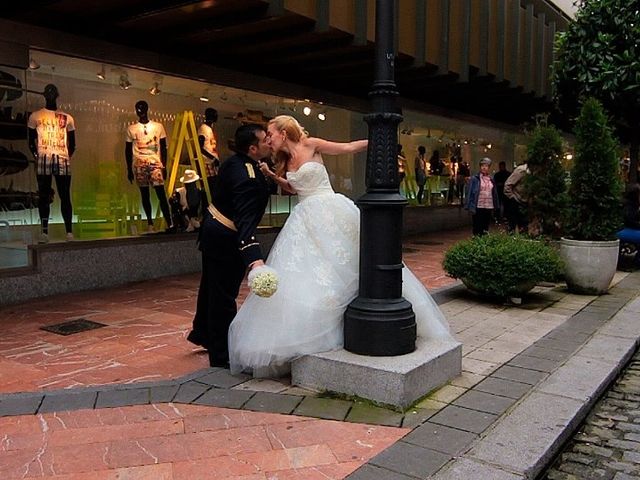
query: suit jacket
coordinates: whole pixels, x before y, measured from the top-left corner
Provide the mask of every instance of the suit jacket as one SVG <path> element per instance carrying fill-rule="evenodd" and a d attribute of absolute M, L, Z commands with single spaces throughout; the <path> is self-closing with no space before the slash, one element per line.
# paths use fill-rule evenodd
<path fill-rule="evenodd" d="M 261 247 L 255 236 L 257 228 L 263 216 L 268 202 L 272 187 L 260 170 L 256 161 L 244 154 L 239 153 L 234 155 L 221 164 L 218 174 L 213 180 L 212 187 L 212 204 L 217 210 L 234 223 L 237 230 L 236 235 L 236 245 L 246 265 L 263 258 Z M 201 248 L 206 248 L 206 237 L 201 242 Z"/>

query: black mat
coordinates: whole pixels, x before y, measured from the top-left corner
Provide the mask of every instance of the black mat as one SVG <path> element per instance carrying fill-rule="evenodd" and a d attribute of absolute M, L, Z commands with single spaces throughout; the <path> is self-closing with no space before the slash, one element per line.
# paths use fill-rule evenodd
<path fill-rule="evenodd" d="M 58 324 L 41 327 L 40 329 L 64 336 L 70 335 L 107 326 L 107 325 L 80 318 Z"/>

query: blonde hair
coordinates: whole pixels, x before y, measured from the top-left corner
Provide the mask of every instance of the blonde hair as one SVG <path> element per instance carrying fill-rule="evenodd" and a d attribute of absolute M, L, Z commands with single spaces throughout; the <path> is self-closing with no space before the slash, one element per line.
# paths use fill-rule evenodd
<path fill-rule="evenodd" d="M 299 123 L 294 117 L 287 115 L 279 115 L 269 121 L 269 125 L 274 125 L 278 132 L 285 132 L 286 138 L 295 143 L 297 143 L 308 137 L 308 133 Z M 275 153 L 275 170 L 277 175 L 283 176 L 287 170 L 289 160 L 291 158 L 289 153 L 282 150 Z"/>

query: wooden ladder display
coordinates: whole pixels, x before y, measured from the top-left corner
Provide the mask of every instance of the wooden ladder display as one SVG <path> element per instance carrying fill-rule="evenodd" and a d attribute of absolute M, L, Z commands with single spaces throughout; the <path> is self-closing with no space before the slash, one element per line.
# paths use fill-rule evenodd
<path fill-rule="evenodd" d="M 199 145 L 194 115 L 192 111 L 185 111 L 176 116 L 171 136 L 171 140 L 168 150 L 168 160 L 167 171 L 169 172 L 167 186 L 167 195 L 169 196 L 173 194 L 179 173 L 180 159 L 186 146 L 191 167 L 194 171 L 199 172 L 208 200 L 211 201 L 211 194 L 206 177 L 206 170 L 204 158 Z"/>

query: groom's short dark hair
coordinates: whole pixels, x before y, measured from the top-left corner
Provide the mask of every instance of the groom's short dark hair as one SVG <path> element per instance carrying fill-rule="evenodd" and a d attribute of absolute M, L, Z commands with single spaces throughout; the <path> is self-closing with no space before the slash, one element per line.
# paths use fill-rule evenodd
<path fill-rule="evenodd" d="M 239 153 L 247 154 L 251 145 L 257 145 L 259 141 L 257 137 L 257 132 L 260 131 L 266 132 L 265 127 L 259 124 L 253 123 L 240 126 L 235 133 L 235 151 Z"/>

